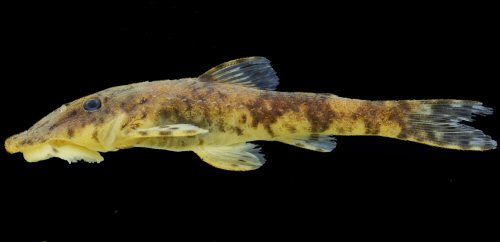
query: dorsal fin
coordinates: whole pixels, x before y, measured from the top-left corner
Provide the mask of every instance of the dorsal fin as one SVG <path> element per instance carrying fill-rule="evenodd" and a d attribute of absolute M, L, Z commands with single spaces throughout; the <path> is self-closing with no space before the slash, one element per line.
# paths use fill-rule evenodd
<path fill-rule="evenodd" d="M 270 64 L 270 61 L 263 57 L 248 57 L 229 61 L 219 65 L 209 70 L 200 76 L 199 77 L 200 81 L 209 82 L 213 81 L 226 83 L 235 84 L 267 90 L 275 90 L 279 83 L 279 79 Z"/>

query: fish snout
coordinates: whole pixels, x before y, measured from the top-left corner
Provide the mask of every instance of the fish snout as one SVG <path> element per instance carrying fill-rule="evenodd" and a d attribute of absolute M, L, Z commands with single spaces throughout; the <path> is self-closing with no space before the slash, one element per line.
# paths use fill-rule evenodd
<path fill-rule="evenodd" d="M 27 144 L 27 138 L 26 131 L 23 132 L 12 136 L 6 139 L 5 144 L 4 143 L 6 151 L 12 154 L 15 153 L 20 152 L 22 146 Z"/>

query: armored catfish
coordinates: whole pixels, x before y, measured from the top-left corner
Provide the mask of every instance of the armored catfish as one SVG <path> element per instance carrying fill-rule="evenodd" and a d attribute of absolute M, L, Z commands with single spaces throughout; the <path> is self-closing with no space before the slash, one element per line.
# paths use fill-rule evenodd
<path fill-rule="evenodd" d="M 104 159 L 99 153 L 135 147 L 140 147 L 176 151 L 193 151 L 204 161 L 217 168 L 238 171 L 255 170 L 265 163 L 265 159 L 258 146 L 249 142 L 258 140 L 277 141 L 305 149 L 322 152 L 330 152 L 336 145 L 334 135 L 361 135 L 380 136 L 421 143 L 449 149 L 482 151 L 496 148 L 497 143 L 481 131 L 462 123 L 471 122 L 474 115 L 489 115 L 494 111 L 477 101 L 455 100 L 426 100 L 372 101 L 344 98 L 331 94 L 323 94 L 292 92 L 277 92 L 278 78 L 267 59 L 262 57 L 249 57 L 226 62 L 195 78 L 146 82 L 114 87 L 98 92 L 63 105 L 42 119 L 29 129 L 5 140 L 5 149 L 11 153 L 22 152 L 26 161 L 33 162 L 56 157 L 72 162 L 80 161 L 99 162 Z"/>

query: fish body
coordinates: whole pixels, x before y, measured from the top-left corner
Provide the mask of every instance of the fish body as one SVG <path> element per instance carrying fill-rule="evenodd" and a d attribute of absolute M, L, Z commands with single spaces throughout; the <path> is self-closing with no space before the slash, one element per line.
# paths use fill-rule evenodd
<path fill-rule="evenodd" d="M 496 142 L 483 132 L 461 123 L 465 121 L 472 121 L 473 116 L 492 114 L 492 109 L 484 107 L 480 102 L 460 100 L 428 100 L 372 101 L 344 98 L 331 94 L 292 92 L 277 92 L 278 79 L 268 60 L 262 57 L 248 57 L 227 62 L 211 69 L 199 77 L 138 83 L 110 88 L 65 104 L 38 122 L 28 130 L 7 139 L 5 143 L 6 150 L 11 153 L 22 152 L 26 160 L 32 162 L 57 157 L 73 162 L 80 160 L 98 162 L 104 160 L 99 153 L 137 147 L 160 149 L 174 151 L 193 151 L 209 164 L 222 169 L 242 171 L 257 169 L 266 161 L 259 147 L 249 142 L 259 140 L 276 141 L 315 151 L 328 152 L 336 147 L 334 135 L 367 135 L 388 137 L 417 142 L 444 148 L 463 150 L 487 150 L 496 148 Z"/>

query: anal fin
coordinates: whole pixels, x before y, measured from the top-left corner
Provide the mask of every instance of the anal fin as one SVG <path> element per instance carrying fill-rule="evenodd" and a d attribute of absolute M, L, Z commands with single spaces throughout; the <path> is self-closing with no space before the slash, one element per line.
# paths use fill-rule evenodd
<path fill-rule="evenodd" d="M 217 168 L 234 171 L 246 171 L 253 170 L 257 169 L 265 163 L 264 155 L 260 153 L 260 149 L 257 145 L 250 143 L 245 143 L 229 146 L 199 147 L 193 150 L 200 158 L 209 164 Z"/>
<path fill-rule="evenodd" d="M 334 137 L 326 136 L 310 135 L 312 136 L 304 137 L 297 137 L 280 140 L 279 141 L 287 144 L 302 148 L 320 152 L 331 152 L 336 146 L 335 138 Z"/>

